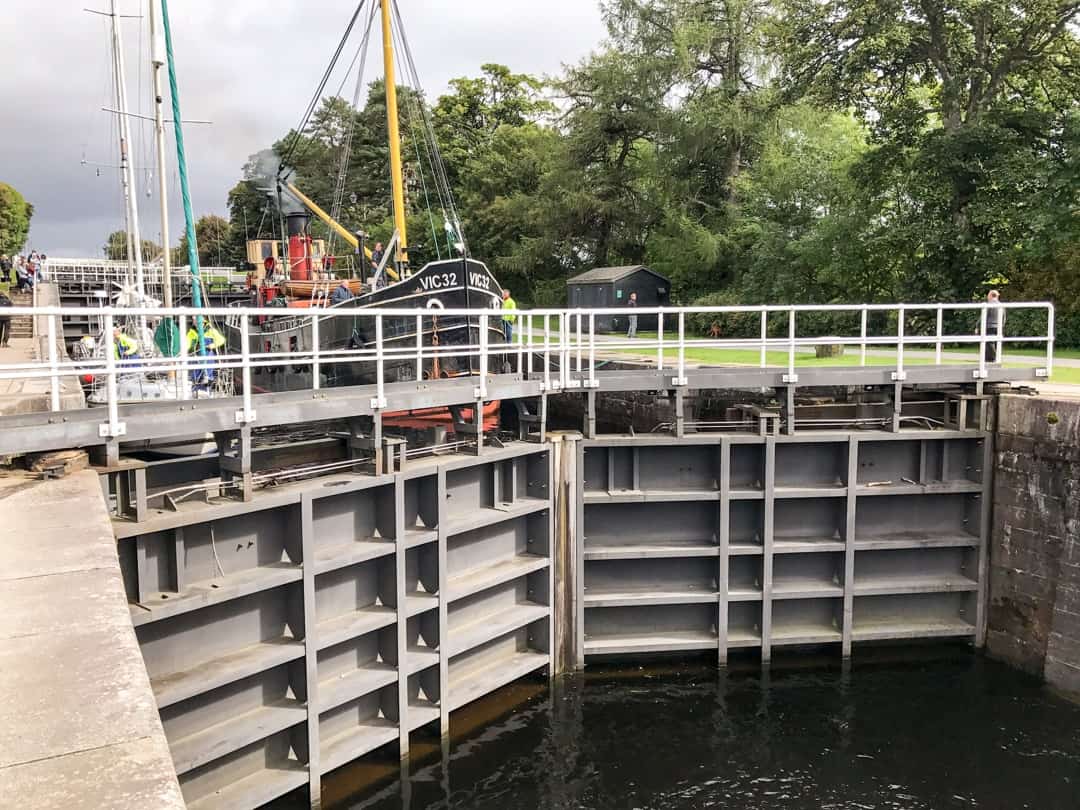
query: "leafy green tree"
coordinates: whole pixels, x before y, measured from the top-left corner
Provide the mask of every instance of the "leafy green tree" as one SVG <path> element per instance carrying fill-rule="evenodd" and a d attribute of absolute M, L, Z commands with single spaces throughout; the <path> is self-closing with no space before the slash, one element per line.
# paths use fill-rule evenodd
<path fill-rule="evenodd" d="M 230 253 L 232 244 L 230 222 L 222 217 L 215 215 L 204 215 L 197 220 L 195 226 L 200 266 L 209 267 L 231 267 L 245 260 Z M 173 254 L 175 265 L 182 266 L 188 264 L 188 243 L 187 234 L 183 233 L 179 243 Z"/>
<path fill-rule="evenodd" d="M 108 260 L 121 261 L 128 259 L 128 237 L 125 231 L 120 230 L 110 233 L 103 248 L 104 255 Z M 151 240 L 142 239 L 142 260 L 147 263 L 160 260 L 162 251 L 161 246 Z"/>
<path fill-rule="evenodd" d="M 781 0 L 776 44 L 782 63 L 788 92 L 857 110 L 872 128 L 878 148 L 868 159 L 866 178 L 890 178 L 897 196 L 906 198 L 893 213 L 896 232 L 905 234 L 910 261 L 903 272 L 902 292 L 913 297 L 957 298 L 980 295 L 985 286 L 1002 278 L 1012 262 L 1015 243 L 1031 225 L 1030 210 L 1023 200 L 1039 196 L 1039 183 L 1056 159 L 1050 144 L 1063 114 L 1080 96 L 1080 75 L 1075 68 L 1080 46 L 1073 24 L 1080 13 L 1080 3 L 1045 0 L 1015 4 L 992 0 L 972 4 L 955 0 Z"/>
<path fill-rule="evenodd" d="M 6 183 L 0 183 L 0 252 L 7 255 L 16 254 L 22 249 L 26 242 L 33 213 L 33 208 L 16 189 Z"/>
<path fill-rule="evenodd" d="M 496 133 L 502 127 L 521 127 L 538 122 L 554 112 L 554 106 L 540 94 L 545 86 L 539 79 L 528 75 L 514 73 L 506 66 L 488 63 L 481 66 L 481 76 L 473 78 L 463 77 L 450 80 L 451 92 L 439 98 L 432 111 L 433 124 L 451 183 L 461 180 L 467 161 L 482 156 L 491 146 Z"/>
<path fill-rule="evenodd" d="M 853 171 L 868 148 L 863 127 L 848 114 L 826 112 L 808 105 L 782 109 L 756 164 L 739 179 L 740 216 L 737 238 L 743 249 L 740 260 L 745 272 L 740 285 L 747 303 L 786 301 L 805 303 L 833 303 L 890 300 L 896 291 L 895 268 L 889 264 L 878 264 L 872 247 L 876 233 L 874 214 L 882 211 L 883 201 L 860 190 Z"/>

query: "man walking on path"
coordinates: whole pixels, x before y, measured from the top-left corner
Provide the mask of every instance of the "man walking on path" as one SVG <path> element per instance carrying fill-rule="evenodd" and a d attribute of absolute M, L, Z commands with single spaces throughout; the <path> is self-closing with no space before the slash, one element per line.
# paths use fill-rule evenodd
<path fill-rule="evenodd" d="M 636 314 L 637 302 L 636 292 L 632 292 L 629 297 L 627 306 L 632 309 L 629 318 L 629 325 L 627 335 L 628 339 L 636 338 L 638 319 Z"/>
<path fill-rule="evenodd" d="M 999 363 L 997 350 L 998 346 L 997 341 L 1003 329 L 1004 313 L 1003 308 L 999 306 L 1001 296 L 997 290 L 990 290 L 987 296 L 987 302 L 990 306 L 986 313 L 986 331 L 987 341 L 985 349 L 985 358 L 987 363 Z"/>
<path fill-rule="evenodd" d="M 504 338 L 507 345 L 513 344 L 513 330 L 517 315 L 514 314 L 504 313 L 502 319 Z M 502 289 L 502 310 L 517 310 L 517 304 L 511 296 L 509 289 Z"/>

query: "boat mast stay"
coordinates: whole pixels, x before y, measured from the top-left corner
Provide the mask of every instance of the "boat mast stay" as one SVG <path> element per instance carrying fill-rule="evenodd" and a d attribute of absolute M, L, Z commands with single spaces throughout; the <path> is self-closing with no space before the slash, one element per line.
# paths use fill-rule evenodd
<path fill-rule="evenodd" d="M 137 292 L 141 301 L 145 294 L 142 254 L 142 244 L 139 221 L 138 204 L 134 194 L 135 180 L 129 154 L 131 141 L 121 26 L 115 0 L 110 0 L 110 11 L 113 58 L 121 157 L 121 174 L 127 221 L 128 266 L 130 270 L 134 262 Z"/>
<path fill-rule="evenodd" d="M 155 100 L 154 123 L 157 158 L 158 187 L 161 221 L 163 302 L 165 307 L 173 307 L 171 274 L 170 238 L 166 173 L 166 163 L 161 70 L 165 63 L 163 51 L 164 46 L 158 28 L 156 0 L 149 0 L 150 12 L 151 65 L 153 77 L 153 89 Z"/>
<path fill-rule="evenodd" d="M 161 280 L 163 292 L 162 301 L 166 307 L 173 307 L 173 290 L 172 259 L 168 237 L 168 190 L 165 178 L 165 132 L 164 103 L 161 90 L 161 69 L 165 64 L 164 43 L 161 38 L 157 0 L 150 0 L 150 67 L 153 73 L 153 135 L 158 151 L 158 195 L 161 205 Z"/>

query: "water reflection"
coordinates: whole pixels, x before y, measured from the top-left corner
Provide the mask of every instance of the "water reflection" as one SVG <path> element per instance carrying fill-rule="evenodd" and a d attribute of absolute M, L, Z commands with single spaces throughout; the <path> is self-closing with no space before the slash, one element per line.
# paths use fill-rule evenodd
<path fill-rule="evenodd" d="M 722 670 L 703 664 L 596 670 L 557 681 L 549 690 L 541 684 L 512 687 L 454 717 L 452 743 L 416 741 L 410 777 L 401 780 L 396 762 L 381 774 L 346 769 L 323 783 L 326 802 L 358 810 L 461 808 L 471 810 L 634 808 L 657 810 L 709 808 L 859 809 L 1018 808 L 1077 810 L 1080 806 L 1080 707 L 1054 696 L 1033 680 L 965 651 L 858 659 L 853 666 L 802 659 L 792 668 L 777 662 L 770 669 Z M 364 791 L 359 797 L 344 800 L 354 790 Z"/>

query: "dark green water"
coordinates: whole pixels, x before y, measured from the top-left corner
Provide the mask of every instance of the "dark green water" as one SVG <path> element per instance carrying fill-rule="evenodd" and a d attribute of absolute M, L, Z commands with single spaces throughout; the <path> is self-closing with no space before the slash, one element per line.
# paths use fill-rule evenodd
<path fill-rule="evenodd" d="M 836 667 L 725 673 L 707 665 L 603 672 L 563 680 L 479 731 L 461 737 L 414 768 L 406 785 L 396 780 L 344 806 L 366 810 L 458 808 L 472 810 L 634 808 L 645 810 L 717 808 L 808 810 L 828 809 L 1031 808 L 1039 810 L 1080 809 L 1080 707 L 1053 695 L 1035 681 L 963 651 L 929 660 L 856 663 L 846 671 Z"/>

